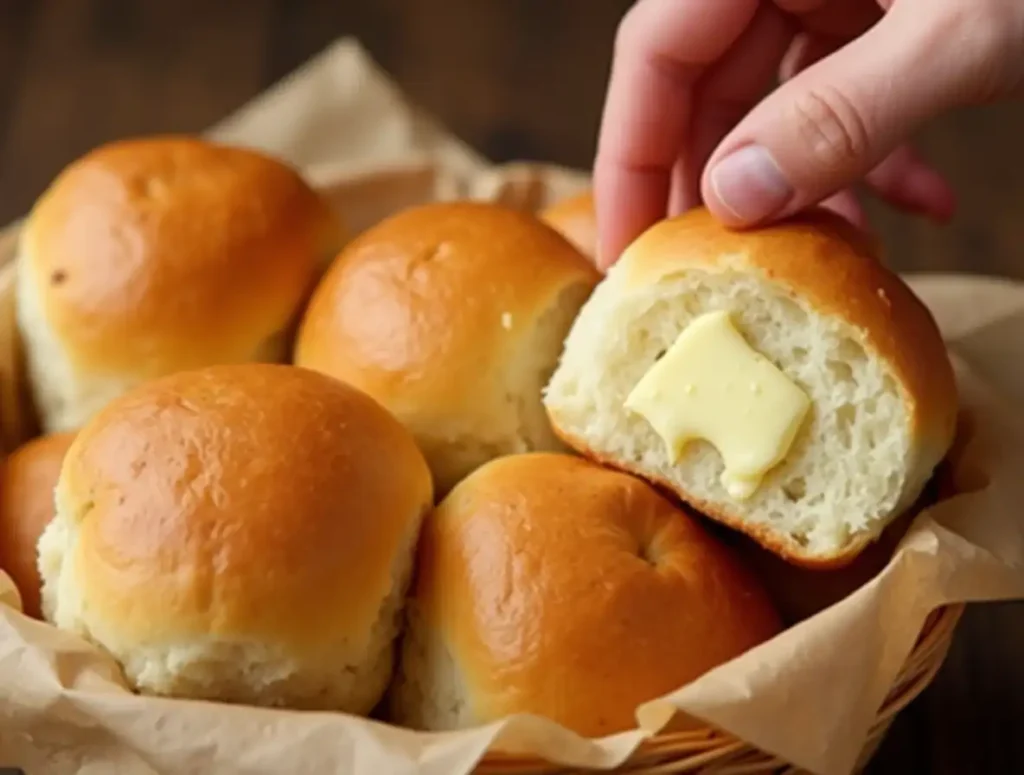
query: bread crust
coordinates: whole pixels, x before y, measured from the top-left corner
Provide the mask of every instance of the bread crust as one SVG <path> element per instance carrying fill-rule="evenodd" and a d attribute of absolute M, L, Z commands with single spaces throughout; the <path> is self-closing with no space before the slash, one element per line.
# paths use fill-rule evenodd
<path fill-rule="evenodd" d="M 290 166 L 254 151 L 224 146 L 186 135 L 122 140 L 99 147 L 65 168 L 31 210 L 21 237 L 19 265 L 39 300 L 48 334 L 56 340 L 75 371 L 151 377 L 177 370 L 248 359 L 266 339 L 287 327 L 306 298 L 326 257 L 339 249 L 345 228 L 323 199 Z"/>
<path fill-rule="evenodd" d="M 520 373 L 523 361 L 533 363 L 549 349 L 552 365 L 557 359 L 562 340 L 537 342 L 538 327 L 548 313 L 557 309 L 564 294 L 573 294 L 580 305 L 601 277 L 597 271 L 565 238 L 530 214 L 490 203 L 441 201 L 404 210 L 361 234 L 343 250 L 317 288 L 301 324 L 294 362 L 340 378 L 372 395 L 416 433 L 438 478 L 438 490 L 444 492 L 467 472 L 456 450 L 481 444 L 497 454 L 518 451 L 509 446 L 523 433 L 521 402 L 531 402 L 530 411 L 545 424 L 538 387 L 536 396 L 513 394 L 515 383 L 538 375 Z M 556 441 L 546 425 L 542 435 Z"/>
<path fill-rule="evenodd" d="M 322 658 L 325 645 L 366 641 L 394 584 L 394 570 L 413 559 L 399 557 L 433 499 L 429 470 L 409 433 L 368 396 L 325 375 L 285 365 L 243 364 L 184 372 L 149 382 L 111 403 L 81 431 L 68 452 L 57 489 L 58 514 L 77 536 L 72 551 L 76 584 L 91 626 L 126 650 L 150 644 L 206 643 L 208 639 L 275 644 L 300 659 Z"/>
<path fill-rule="evenodd" d="M 414 395 L 422 412 L 461 410 L 471 413 L 497 353 L 502 353 L 565 288 L 575 284 L 595 285 L 600 276 L 566 240 L 529 214 L 494 205 L 470 202 L 442 202 L 405 210 L 360 235 L 346 247 L 318 286 L 302 322 L 296 346 L 296 362 L 346 380 L 385 402 Z"/>

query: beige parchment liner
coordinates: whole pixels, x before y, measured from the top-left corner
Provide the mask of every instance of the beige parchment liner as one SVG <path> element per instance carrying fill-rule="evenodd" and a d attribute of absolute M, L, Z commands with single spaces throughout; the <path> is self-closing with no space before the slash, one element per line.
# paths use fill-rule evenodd
<path fill-rule="evenodd" d="M 265 775 L 320 773 L 457 775 L 470 772 L 487 750 L 533 753 L 565 766 L 613 768 L 678 708 L 805 769 L 829 775 L 850 771 L 871 724 L 931 610 L 946 603 L 1024 598 L 1024 419 L 1016 401 L 1024 387 L 1024 289 L 1013 282 L 956 276 L 918 276 L 910 281 L 936 314 L 953 351 L 971 433 L 953 467 L 967 491 L 920 514 L 884 571 L 848 598 L 667 697 L 637 709 L 641 729 L 590 742 L 541 719 L 522 717 L 455 734 L 422 734 L 339 714 L 303 713 L 139 697 L 126 690 L 114 661 L 83 642 L 19 614 L 13 585 L 0 573 L 0 647 L 0 766 L 21 766 L 31 775 L 190 773 Z M 355 231 L 402 207 L 422 201 L 460 197 L 495 199 L 533 210 L 583 187 L 588 179 L 579 172 L 530 163 L 494 167 L 411 106 L 353 40 L 341 40 L 288 79 L 210 131 L 222 141 L 259 147 L 291 160 L 331 197 Z M 13 225 L 0 240 L 0 382 L 0 440 L 8 451 L 32 432 L 19 365 L 19 345 L 14 331 L 11 274 L 17 227 Z"/>

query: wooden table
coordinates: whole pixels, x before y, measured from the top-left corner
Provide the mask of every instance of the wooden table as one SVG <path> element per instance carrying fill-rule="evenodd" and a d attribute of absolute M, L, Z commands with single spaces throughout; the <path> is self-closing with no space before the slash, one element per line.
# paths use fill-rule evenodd
<path fill-rule="evenodd" d="M 413 98 L 474 146 L 497 161 L 527 157 L 583 167 L 590 163 L 616 23 L 628 1 L 563 0 L 557 3 L 463 0 L 424 2 L 334 0 L 5 0 L 0 5 L 0 224 L 22 215 L 53 175 L 69 161 L 100 142 L 128 134 L 202 130 L 294 68 L 338 36 L 356 34 Z M 966 616 L 946 666 L 933 686 L 901 716 L 870 769 L 872 774 L 917 772 L 1006 775 L 1024 770 L 1024 605 L 973 607 Z M 1024 277 L 1024 105 L 1016 104 L 949 116 L 922 133 L 921 147 L 953 179 L 962 200 L 959 215 L 946 229 L 906 219 L 872 206 L 869 213 L 888 245 L 891 262 L 904 270 L 953 270 Z"/>

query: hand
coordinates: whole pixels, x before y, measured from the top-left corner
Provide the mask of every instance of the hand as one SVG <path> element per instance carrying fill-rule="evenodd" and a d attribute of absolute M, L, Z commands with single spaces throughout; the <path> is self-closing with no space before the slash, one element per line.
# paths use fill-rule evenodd
<path fill-rule="evenodd" d="M 638 0 L 619 27 L 594 172 L 602 266 L 608 266 L 639 233 L 658 220 L 703 202 L 721 221 L 737 227 L 760 224 L 821 202 L 859 222 L 863 216 L 849 187 L 862 179 L 873 192 L 896 206 L 942 220 L 951 216 L 956 203 L 948 183 L 904 143 L 926 120 L 951 109 L 1024 93 L 1024 1 L 1012 0 Z M 783 82 L 762 100 L 777 72 Z"/>

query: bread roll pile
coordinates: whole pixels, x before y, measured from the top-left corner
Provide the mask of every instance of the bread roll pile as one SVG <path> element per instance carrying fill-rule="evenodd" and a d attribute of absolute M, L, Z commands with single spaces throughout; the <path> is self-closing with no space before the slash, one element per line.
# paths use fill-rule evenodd
<path fill-rule="evenodd" d="M 951 445 L 957 392 L 941 340 L 928 312 L 878 260 L 865 237 L 827 216 L 813 215 L 754 232 L 730 233 L 701 211 L 663 222 L 640 237 L 605 278 L 595 269 L 593 211 L 588 193 L 535 215 L 481 202 L 428 203 L 398 212 L 357 235 L 345 235 L 342 217 L 291 168 L 264 155 L 183 136 L 122 141 L 95 150 L 63 172 L 35 206 L 22 235 L 17 264 L 17 317 L 43 436 L 10 455 L 0 471 L 0 567 L 13 578 L 26 612 L 91 642 L 115 658 L 132 690 L 152 695 L 379 716 L 420 730 L 458 729 L 521 713 L 545 716 L 583 735 L 598 736 L 633 727 L 635 709 L 766 643 L 790 621 L 770 590 L 800 588 L 797 575 L 772 585 L 765 557 L 813 583 L 828 572 L 797 567 L 855 566 L 886 528 L 906 514 Z M 732 545 L 743 534 L 764 545 L 757 557 Z"/>

